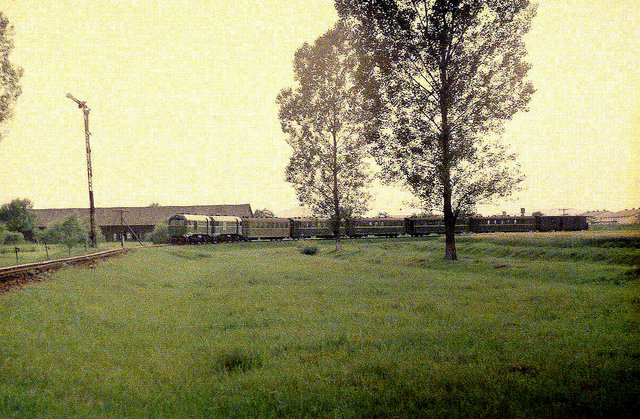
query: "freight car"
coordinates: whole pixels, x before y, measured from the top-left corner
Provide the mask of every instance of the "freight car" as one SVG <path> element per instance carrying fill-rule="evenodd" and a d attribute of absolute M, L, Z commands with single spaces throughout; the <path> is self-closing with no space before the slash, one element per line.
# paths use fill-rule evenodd
<path fill-rule="evenodd" d="M 540 232 L 555 231 L 574 231 L 587 230 L 588 228 L 587 218 L 583 216 L 540 216 L 536 218 L 536 225 L 535 230 Z"/>

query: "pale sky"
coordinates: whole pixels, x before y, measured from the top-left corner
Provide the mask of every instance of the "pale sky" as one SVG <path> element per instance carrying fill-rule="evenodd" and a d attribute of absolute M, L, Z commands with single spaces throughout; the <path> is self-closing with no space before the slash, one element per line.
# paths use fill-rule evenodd
<path fill-rule="evenodd" d="M 82 111 L 64 95 L 69 91 L 91 107 L 90 120 L 95 206 L 143 206 L 155 202 L 166 205 L 251 203 L 253 209 L 267 207 L 278 213 L 299 206 L 291 186 L 283 178 L 290 151 L 278 122 L 275 98 L 280 89 L 293 85 L 292 55 L 303 42 L 312 42 L 337 20 L 332 0 L 168 0 L 164 1 L 0 0 L 0 9 L 15 27 L 15 50 L 10 59 L 26 70 L 14 119 L 1 127 L 5 137 L 0 143 L 0 204 L 17 197 L 32 199 L 36 208 L 88 206 Z M 524 191 L 483 211 L 488 214 L 502 208 L 514 214 L 523 206 L 529 211 L 558 208 L 617 210 L 640 206 L 640 0 L 540 0 L 539 13 L 526 40 L 536 90 L 528 113 L 520 113 L 508 125 L 503 139 L 518 154 L 526 179 Z M 371 213 L 384 210 L 397 215 L 416 211 L 406 205 L 409 195 L 393 188 L 379 188 Z"/>

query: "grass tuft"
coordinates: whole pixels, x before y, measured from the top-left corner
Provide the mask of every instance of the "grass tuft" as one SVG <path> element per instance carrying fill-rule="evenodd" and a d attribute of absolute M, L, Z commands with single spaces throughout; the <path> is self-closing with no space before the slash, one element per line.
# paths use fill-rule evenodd
<path fill-rule="evenodd" d="M 303 243 L 305 244 L 301 244 L 298 246 L 301 253 L 305 255 L 316 255 L 318 252 L 318 246 L 314 244 L 313 244 Z"/>
<path fill-rule="evenodd" d="M 235 350 L 218 355 L 216 364 L 222 369 L 228 373 L 246 372 L 252 369 L 261 368 L 262 366 L 262 359 L 257 353 L 247 353 L 240 349 L 233 349 Z"/>

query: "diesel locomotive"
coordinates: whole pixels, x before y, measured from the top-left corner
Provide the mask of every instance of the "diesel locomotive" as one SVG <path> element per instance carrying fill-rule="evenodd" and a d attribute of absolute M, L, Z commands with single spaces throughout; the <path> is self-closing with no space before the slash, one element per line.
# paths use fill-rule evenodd
<path fill-rule="evenodd" d="M 244 218 L 229 216 L 215 216 L 187 214 L 177 214 L 168 219 L 168 230 L 172 243 L 177 244 L 259 240 L 270 240 L 314 238 L 330 238 L 334 236 L 331 219 L 325 218 Z M 555 231 L 576 231 L 588 229 L 587 219 L 583 216 L 504 216 L 489 217 L 475 216 L 458 218 L 455 229 L 456 233 Z M 370 236 L 376 237 L 421 236 L 432 234 L 445 234 L 444 218 L 436 216 L 418 217 L 351 218 L 341 223 L 340 230 L 341 236 L 356 238 Z"/>

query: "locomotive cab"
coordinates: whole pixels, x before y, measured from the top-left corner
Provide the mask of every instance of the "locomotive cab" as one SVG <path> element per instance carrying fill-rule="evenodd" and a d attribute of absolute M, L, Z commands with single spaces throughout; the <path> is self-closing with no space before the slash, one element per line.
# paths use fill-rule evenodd
<path fill-rule="evenodd" d="M 210 217 L 201 215 L 177 214 L 168 219 L 168 232 L 172 242 L 180 244 L 185 243 L 199 243 L 206 242 L 211 240 L 211 222 Z"/>

